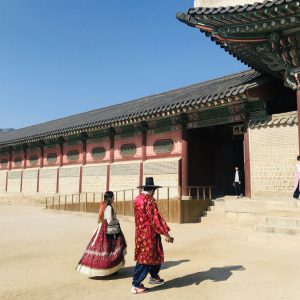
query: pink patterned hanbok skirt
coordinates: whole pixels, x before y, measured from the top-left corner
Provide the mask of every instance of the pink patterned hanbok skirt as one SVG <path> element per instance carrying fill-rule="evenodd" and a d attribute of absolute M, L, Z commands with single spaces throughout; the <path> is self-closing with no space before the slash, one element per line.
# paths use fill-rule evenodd
<path fill-rule="evenodd" d="M 116 235 L 107 235 L 107 223 L 105 219 L 102 224 L 99 224 L 92 237 L 81 259 L 80 260 L 76 269 L 78 271 L 91 277 L 96 276 L 107 276 L 116 272 L 125 265 L 125 261 L 124 257 L 126 253 L 126 248 L 127 246 L 125 238 L 122 232 Z"/>

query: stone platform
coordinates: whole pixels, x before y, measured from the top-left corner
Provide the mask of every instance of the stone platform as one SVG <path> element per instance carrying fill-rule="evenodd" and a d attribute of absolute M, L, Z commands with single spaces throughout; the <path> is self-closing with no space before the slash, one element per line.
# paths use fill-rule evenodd
<path fill-rule="evenodd" d="M 264 240 L 285 238 L 300 239 L 300 201 L 287 198 L 274 199 L 258 198 L 253 199 L 247 198 L 235 198 L 230 196 L 214 200 L 210 211 L 207 212 L 207 218 L 202 219 L 205 222 L 209 222 L 213 223 L 221 218 L 228 222 L 240 227 L 249 228 L 249 239 L 255 239 L 255 238 Z"/>

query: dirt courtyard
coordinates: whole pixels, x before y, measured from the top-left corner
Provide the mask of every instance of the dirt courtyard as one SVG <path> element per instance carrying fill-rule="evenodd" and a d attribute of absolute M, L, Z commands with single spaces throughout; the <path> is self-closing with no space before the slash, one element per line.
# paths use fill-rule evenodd
<path fill-rule="evenodd" d="M 167 281 L 164 286 L 152 288 L 148 294 L 133 296 L 130 292 L 134 263 L 133 259 L 134 241 L 134 224 L 131 220 L 119 218 L 128 243 L 128 253 L 126 257 L 126 266 L 116 274 L 104 279 L 98 278 L 91 279 L 76 271 L 75 267 L 96 226 L 97 215 L 53 211 L 32 205 L 0 204 L 0 299 L 66 299 L 79 300 L 92 299 L 102 300 L 115 299 L 185 299 L 242 300 L 287 300 L 300 299 L 299 281 L 300 275 L 300 241 L 271 242 L 248 241 L 246 232 L 229 224 L 204 222 L 196 224 L 170 224 L 175 240 L 173 244 L 164 244 L 166 261 L 159 275 Z M 146 279 L 144 284 L 148 286 Z"/>

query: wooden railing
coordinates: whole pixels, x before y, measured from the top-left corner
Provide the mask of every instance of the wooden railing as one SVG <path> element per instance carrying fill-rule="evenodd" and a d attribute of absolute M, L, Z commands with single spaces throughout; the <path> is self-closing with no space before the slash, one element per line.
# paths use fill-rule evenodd
<path fill-rule="evenodd" d="M 212 199 L 212 186 L 196 186 L 182 187 L 166 186 L 156 190 L 155 198 L 156 198 L 158 207 L 166 219 L 168 221 L 177 223 L 196 222 L 210 204 Z M 50 197 L 46 197 L 46 208 L 70 211 L 88 212 L 95 213 L 99 212 L 100 202 L 103 202 L 104 193 L 98 192 L 87 192 L 79 194 L 57 195 Z M 115 200 L 113 205 L 118 215 L 130 216 L 134 216 L 133 207 L 134 198 L 142 191 L 139 189 L 129 189 L 127 190 L 114 191 L 114 198 Z"/>

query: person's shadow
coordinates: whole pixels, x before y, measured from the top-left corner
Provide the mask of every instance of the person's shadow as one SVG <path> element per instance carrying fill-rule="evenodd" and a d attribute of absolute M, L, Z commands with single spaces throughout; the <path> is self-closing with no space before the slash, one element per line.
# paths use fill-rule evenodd
<path fill-rule="evenodd" d="M 194 284 L 197 285 L 206 280 L 210 280 L 214 282 L 225 281 L 233 275 L 233 271 L 243 271 L 246 269 L 242 266 L 239 265 L 235 266 L 226 266 L 222 267 L 212 268 L 206 271 L 194 273 L 180 277 L 175 278 L 166 282 L 165 284 L 160 286 L 156 286 L 155 288 L 151 289 L 151 291 L 155 291 L 172 288 L 177 288 L 189 286 Z"/>
<path fill-rule="evenodd" d="M 97 280 L 105 280 L 120 279 L 133 277 L 135 266 L 131 266 L 129 267 L 125 267 L 120 269 L 118 272 L 108 276 L 104 277 L 90 277 L 90 279 Z M 182 263 L 185 263 L 191 261 L 187 259 L 182 259 L 184 260 L 174 261 L 167 261 L 162 264 L 161 270 L 164 270 L 169 268 L 174 267 Z"/>

